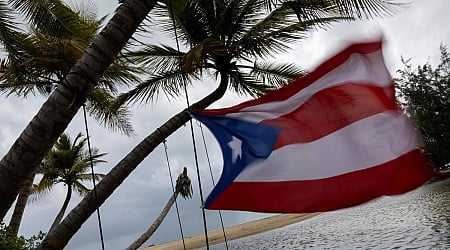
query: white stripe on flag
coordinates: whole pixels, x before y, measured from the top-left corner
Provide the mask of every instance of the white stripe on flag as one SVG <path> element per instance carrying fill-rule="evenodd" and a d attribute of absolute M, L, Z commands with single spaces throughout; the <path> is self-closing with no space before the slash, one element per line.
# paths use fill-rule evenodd
<path fill-rule="evenodd" d="M 265 103 L 244 108 L 236 113 L 230 113 L 225 116 L 231 117 L 253 122 L 259 122 L 268 119 L 274 119 L 278 117 L 291 112 L 299 107 L 315 93 L 324 89 L 348 83 L 369 85 L 383 87 L 387 87 L 392 85 L 392 78 L 385 66 L 381 50 L 367 54 L 353 54 L 343 63 L 319 79 L 315 82 L 284 101 Z"/>
<path fill-rule="evenodd" d="M 291 144 L 277 149 L 266 159 L 253 163 L 245 168 L 235 180 L 235 182 L 272 182 L 302 180 L 313 180 L 331 177 L 376 166 L 392 160 L 416 148 L 420 143 L 413 128 L 405 116 L 401 112 L 387 111 L 358 121 L 333 133 L 312 142 L 299 144 Z"/>

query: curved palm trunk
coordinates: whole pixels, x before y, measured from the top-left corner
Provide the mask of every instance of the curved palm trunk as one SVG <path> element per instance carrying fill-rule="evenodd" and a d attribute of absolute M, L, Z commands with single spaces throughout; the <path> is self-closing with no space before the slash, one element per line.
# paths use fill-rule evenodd
<path fill-rule="evenodd" d="M 173 205 L 178 195 L 178 192 L 174 192 L 157 218 L 153 223 L 147 230 L 146 232 L 145 232 L 129 246 L 126 250 L 134 250 L 138 248 L 150 238 L 160 225 L 167 215 L 170 209 Z"/>
<path fill-rule="evenodd" d="M 39 249 L 62 249 L 81 226 L 90 216 L 100 206 L 142 161 L 161 143 L 170 135 L 192 118 L 187 109 L 177 114 L 170 119 L 142 141 L 115 166 L 98 184 L 96 188 L 97 192 L 97 202 L 92 192 L 82 199 L 78 205 L 71 211 L 59 225 L 49 232 L 42 242 Z M 212 93 L 198 102 L 192 105 L 190 109 L 192 110 L 205 108 L 215 101 L 219 99 L 225 94 L 228 84 L 228 78 L 226 74 L 221 74 L 221 79 L 219 87 Z"/>
<path fill-rule="evenodd" d="M 32 174 L 21 189 L 18 196 L 14 211 L 10 220 L 9 226 L 12 232 L 16 235 L 18 234 L 19 228 L 23 217 L 24 211 L 31 191 L 30 189 L 33 183 L 35 176 L 36 172 L 35 170 Z"/>
<path fill-rule="evenodd" d="M 63 132 L 95 85 L 101 76 L 112 62 L 114 58 L 120 51 L 156 3 L 156 0 L 127 0 L 117 8 L 116 13 L 87 49 L 85 53 L 67 75 L 64 82 L 49 97 L 0 162 L 0 221 L 2 220 L 13 203 L 22 187 L 30 175 L 37 167 L 40 162 L 56 141 L 59 135 Z"/>
<path fill-rule="evenodd" d="M 68 187 L 66 197 L 62 206 L 60 210 L 54 220 L 49 230 L 50 231 L 60 223 L 63 218 L 65 212 L 67 208 L 71 198 L 72 192 L 72 187 L 69 183 L 67 186 Z"/>

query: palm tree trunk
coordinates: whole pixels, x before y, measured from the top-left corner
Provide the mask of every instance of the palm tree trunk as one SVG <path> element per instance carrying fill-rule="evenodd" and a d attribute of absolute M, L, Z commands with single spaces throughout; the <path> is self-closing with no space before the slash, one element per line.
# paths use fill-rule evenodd
<path fill-rule="evenodd" d="M 17 236 L 19 229 L 23 216 L 24 212 L 31 190 L 30 189 L 33 183 L 36 174 L 35 170 L 21 189 L 18 196 L 14 211 L 10 220 L 9 226 L 13 234 Z"/>
<path fill-rule="evenodd" d="M 0 221 L 2 220 L 13 203 L 29 176 L 37 167 L 40 162 L 56 141 L 58 137 L 65 129 L 100 78 L 129 39 L 136 30 L 139 24 L 143 21 L 155 4 L 157 0 L 126 0 L 117 8 L 116 13 L 87 49 L 85 53 L 67 75 L 64 82 L 52 93 L 0 162 Z"/>
<path fill-rule="evenodd" d="M 54 220 L 49 230 L 50 231 L 60 223 L 63 218 L 64 215 L 70 201 L 72 193 L 72 186 L 71 184 L 67 184 L 67 188 L 68 186 L 66 197 L 62 206 L 60 210 Z"/>
<path fill-rule="evenodd" d="M 178 192 L 174 192 L 157 218 L 153 223 L 147 230 L 146 232 L 145 232 L 129 246 L 126 250 L 134 250 L 138 248 L 150 238 L 160 225 L 167 215 L 170 209 L 173 205 L 174 204 L 178 194 Z"/>
<path fill-rule="evenodd" d="M 63 221 L 53 230 L 48 233 L 42 242 L 39 249 L 62 249 L 81 226 L 95 211 L 99 207 L 143 160 L 161 143 L 171 134 L 191 119 L 187 109 L 177 114 L 170 119 L 142 141 L 115 166 L 98 184 L 96 188 L 97 192 L 97 200 L 92 192 L 83 198 L 75 208 L 70 211 Z M 228 84 L 228 76 L 225 74 L 221 74 L 221 79 L 219 87 L 207 97 L 192 105 L 190 109 L 192 110 L 205 108 L 215 101 L 219 99 L 225 94 Z"/>

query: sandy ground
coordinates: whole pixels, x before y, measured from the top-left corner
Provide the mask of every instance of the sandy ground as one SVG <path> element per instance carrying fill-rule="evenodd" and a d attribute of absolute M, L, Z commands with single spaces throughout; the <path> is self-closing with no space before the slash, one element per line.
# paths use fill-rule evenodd
<path fill-rule="evenodd" d="M 235 239 L 241 238 L 260 233 L 270 230 L 286 226 L 297 222 L 302 221 L 317 215 L 321 213 L 310 213 L 306 214 L 288 214 L 278 215 L 242 224 L 225 228 L 225 233 L 228 241 Z M 184 239 L 186 247 L 186 249 L 197 249 L 205 246 L 205 238 L 204 234 L 200 234 Z M 170 242 L 146 248 L 143 250 L 176 250 L 178 249 L 183 250 L 183 242 L 180 238 L 180 240 Z M 208 232 L 208 237 L 209 245 L 212 245 L 224 242 L 223 229 Z"/>

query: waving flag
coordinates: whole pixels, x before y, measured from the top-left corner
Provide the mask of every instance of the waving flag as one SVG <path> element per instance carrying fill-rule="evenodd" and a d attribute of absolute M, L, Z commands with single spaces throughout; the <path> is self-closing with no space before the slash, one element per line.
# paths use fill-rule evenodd
<path fill-rule="evenodd" d="M 352 45 L 330 59 L 306 76 L 298 78 L 282 88 L 271 92 L 257 99 L 224 109 L 195 111 L 191 114 L 208 127 L 219 142 L 223 154 L 224 168 L 219 181 L 205 202 L 205 208 L 269 212 L 304 212 L 327 211 L 356 205 L 380 196 L 404 193 L 421 185 L 432 176 L 419 148 L 421 142 L 413 128 L 396 104 L 393 81 L 384 63 L 380 42 Z"/>

